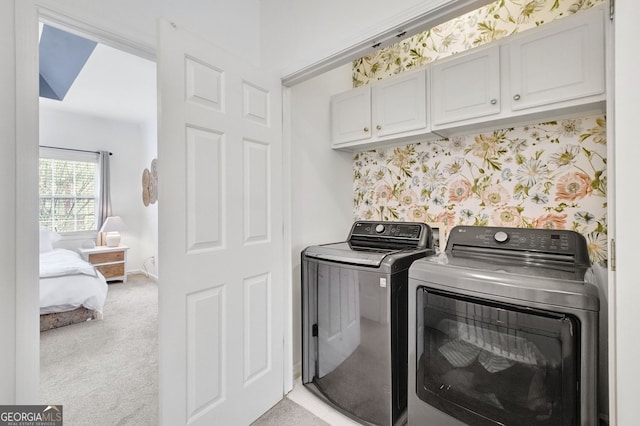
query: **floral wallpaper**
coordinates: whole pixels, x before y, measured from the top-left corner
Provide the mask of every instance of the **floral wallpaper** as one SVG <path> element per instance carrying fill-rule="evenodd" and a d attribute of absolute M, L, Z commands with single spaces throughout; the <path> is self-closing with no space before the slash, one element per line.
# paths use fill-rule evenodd
<path fill-rule="evenodd" d="M 394 220 L 444 223 L 448 230 L 457 225 L 525 227 L 575 230 L 586 236 L 592 262 L 607 259 L 606 180 L 606 120 L 600 115 L 516 128 L 502 129 L 482 134 L 357 153 L 354 159 L 354 200 L 356 218 L 364 220 Z"/>
<path fill-rule="evenodd" d="M 605 0 L 498 0 L 481 8 L 439 25 L 433 28 L 376 52 L 375 54 L 355 60 L 353 64 L 353 82 L 355 87 L 410 69 L 419 67 L 431 62 L 499 39 L 561 17 L 604 3 Z"/>
<path fill-rule="evenodd" d="M 602 114 L 514 128 L 499 129 L 492 132 L 357 153 L 353 161 L 354 185 L 354 217 L 361 220 L 393 220 L 444 223 L 448 231 L 456 225 L 503 226 L 576 230 L 586 237 L 591 260 L 599 263 L 607 260 L 607 202 L 606 119 Z M 603 2 L 594 0 L 500 0 L 469 14 L 462 16 L 367 57 L 354 61 L 353 78 L 355 87 L 470 48 Z"/>

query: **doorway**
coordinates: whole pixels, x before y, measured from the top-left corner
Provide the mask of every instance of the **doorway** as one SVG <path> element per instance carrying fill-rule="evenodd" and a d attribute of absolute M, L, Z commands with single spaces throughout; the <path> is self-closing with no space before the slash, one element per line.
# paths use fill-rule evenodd
<path fill-rule="evenodd" d="M 69 150 L 96 151 L 110 151 L 112 214 L 120 216 L 127 227 L 122 232 L 122 244 L 128 246 L 125 269 L 129 277 L 126 283 L 110 282 L 102 320 L 98 323 L 83 323 L 48 331 L 41 335 L 41 402 L 45 404 L 62 403 L 82 397 L 82 389 L 89 390 L 97 401 L 93 407 L 65 407 L 67 419 L 81 420 L 83 415 L 94 417 L 101 411 L 118 406 L 120 419 L 141 412 L 152 412 L 157 417 L 157 304 L 158 252 L 157 205 L 142 197 L 144 170 L 151 169 L 157 154 L 157 137 L 156 74 L 155 63 L 147 58 L 109 45 L 109 41 L 43 18 L 41 34 L 45 25 L 67 32 L 74 37 L 85 37 L 97 43 L 60 101 L 40 96 L 39 113 L 39 144 Z M 65 233 L 56 246 L 76 252 L 97 238 L 94 232 Z M 58 369 L 64 364 L 65 371 L 50 371 L 52 364 Z M 129 402 L 130 414 L 120 400 Z M 145 375 L 155 374 L 152 380 L 145 380 Z M 83 350 L 69 350 L 72 344 Z M 63 358 L 64 363 L 50 362 Z M 133 344 L 149 342 L 141 347 Z M 114 402 L 104 398 L 119 398 Z"/>

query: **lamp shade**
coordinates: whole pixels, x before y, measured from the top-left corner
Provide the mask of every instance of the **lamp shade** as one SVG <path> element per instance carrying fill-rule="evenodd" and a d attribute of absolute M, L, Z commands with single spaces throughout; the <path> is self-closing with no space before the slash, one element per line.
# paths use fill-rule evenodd
<path fill-rule="evenodd" d="M 112 247 L 117 247 L 120 243 L 121 237 L 119 231 L 124 230 L 125 226 L 124 221 L 118 216 L 111 216 L 106 219 L 104 223 L 100 229 L 100 232 L 105 232 L 106 236 L 105 238 L 107 246 Z"/>
<path fill-rule="evenodd" d="M 100 230 L 100 232 L 118 232 L 125 229 L 125 224 L 121 217 L 117 216 L 111 216 L 107 217 Z"/>

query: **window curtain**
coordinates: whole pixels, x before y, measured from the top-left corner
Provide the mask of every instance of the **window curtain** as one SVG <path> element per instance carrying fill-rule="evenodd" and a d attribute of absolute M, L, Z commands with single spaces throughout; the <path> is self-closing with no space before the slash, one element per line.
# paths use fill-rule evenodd
<path fill-rule="evenodd" d="M 107 217 L 112 216 L 111 207 L 110 184 L 110 153 L 107 151 L 99 151 L 99 163 L 100 177 L 99 182 L 100 186 L 99 191 L 99 202 L 97 218 L 98 222 L 96 227 L 99 231 Z"/>

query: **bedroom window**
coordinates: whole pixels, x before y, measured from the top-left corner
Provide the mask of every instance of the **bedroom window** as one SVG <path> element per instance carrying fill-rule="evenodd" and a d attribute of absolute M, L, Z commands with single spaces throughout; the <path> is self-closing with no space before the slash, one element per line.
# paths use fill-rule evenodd
<path fill-rule="evenodd" d="M 99 199 L 99 157 L 97 153 L 62 149 L 40 148 L 39 175 L 39 223 L 41 229 L 48 229 L 61 233 L 67 233 L 97 230 L 97 215 Z"/>

